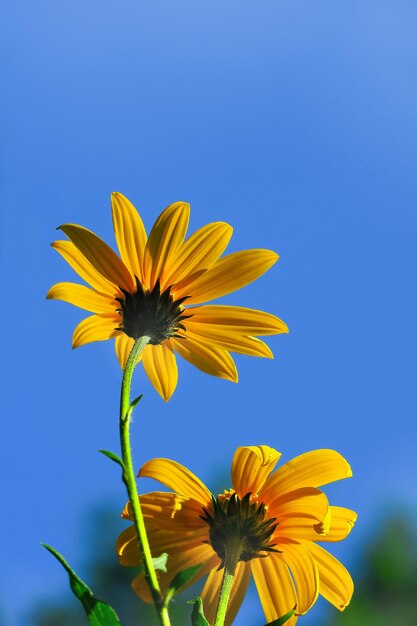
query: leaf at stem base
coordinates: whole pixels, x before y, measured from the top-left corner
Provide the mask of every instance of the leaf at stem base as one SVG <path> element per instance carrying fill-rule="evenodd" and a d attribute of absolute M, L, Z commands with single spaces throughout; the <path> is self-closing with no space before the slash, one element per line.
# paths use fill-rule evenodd
<path fill-rule="evenodd" d="M 40 544 L 47 549 L 61 564 L 67 572 L 69 576 L 70 586 L 74 594 L 79 600 L 83 606 L 89 622 L 92 626 L 122 626 L 117 614 L 111 606 L 95 598 L 91 590 L 72 569 L 60 553 L 45 543 Z"/>

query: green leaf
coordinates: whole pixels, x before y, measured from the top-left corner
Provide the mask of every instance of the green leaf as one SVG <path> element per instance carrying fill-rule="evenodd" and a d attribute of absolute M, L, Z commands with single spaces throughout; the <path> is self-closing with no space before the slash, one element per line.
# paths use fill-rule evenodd
<path fill-rule="evenodd" d="M 202 566 L 202 563 L 185 569 L 178 573 L 171 581 L 168 588 L 164 598 L 164 606 L 168 606 L 174 595 L 179 592 L 179 590 L 185 586 Z"/>
<path fill-rule="evenodd" d="M 141 400 L 143 398 L 143 394 L 142 394 L 130 402 L 125 418 L 125 419 L 129 421 L 134 410 L 137 405 Z"/>
<path fill-rule="evenodd" d="M 137 405 L 141 400 L 143 398 L 143 394 L 141 394 L 130 403 L 129 411 L 130 413 L 134 410 Z"/>
<path fill-rule="evenodd" d="M 161 555 L 157 557 L 153 557 L 152 560 L 155 570 L 157 570 L 161 571 L 165 573 L 167 572 L 167 568 L 166 565 L 168 557 L 168 553 L 162 553 Z M 140 565 L 138 570 L 137 573 L 138 575 L 144 573 L 145 569 L 144 565 Z"/>
<path fill-rule="evenodd" d="M 70 586 L 75 596 L 79 599 L 83 606 L 89 622 L 92 626 L 122 626 L 117 614 L 111 606 L 95 598 L 92 592 L 89 588 L 78 576 L 71 568 L 64 558 L 53 548 L 43 543 L 41 545 L 47 549 L 61 564 L 65 569 L 69 576 Z"/>
<path fill-rule="evenodd" d="M 124 469 L 124 464 L 122 460 L 119 456 L 112 452 L 107 450 L 102 450 L 102 449 L 98 451 L 103 454 L 105 456 L 118 464 Z"/>
<path fill-rule="evenodd" d="M 203 609 L 203 602 L 201 597 L 199 596 L 191 600 L 186 603 L 193 605 L 193 609 L 191 618 L 192 626 L 210 626 L 208 622 L 205 617 Z"/>
<path fill-rule="evenodd" d="M 266 626 L 282 626 L 286 622 L 294 615 L 296 606 L 292 609 L 288 613 L 274 621 L 267 624 Z"/>
<path fill-rule="evenodd" d="M 174 593 L 176 593 L 189 582 L 192 577 L 202 568 L 202 564 L 197 564 L 199 565 L 192 566 L 178 573 L 172 580 L 169 585 L 169 590 L 173 590 Z"/>
<path fill-rule="evenodd" d="M 166 565 L 168 557 L 168 553 L 164 552 L 160 556 L 151 558 L 154 565 L 155 570 L 157 570 L 161 571 L 165 573 L 167 572 L 167 569 Z"/>

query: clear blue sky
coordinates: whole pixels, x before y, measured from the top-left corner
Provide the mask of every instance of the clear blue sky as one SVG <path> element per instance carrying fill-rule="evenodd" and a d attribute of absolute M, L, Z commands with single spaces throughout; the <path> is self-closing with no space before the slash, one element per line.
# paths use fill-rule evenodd
<path fill-rule="evenodd" d="M 118 450 L 117 415 L 121 373 L 110 341 L 71 351 L 71 333 L 84 312 L 63 303 L 44 300 L 49 285 L 75 276 L 49 245 L 56 237 L 55 227 L 67 221 L 85 225 L 113 244 L 109 192 L 122 191 L 139 208 L 148 229 L 162 208 L 175 200 L 187 200 L 192 206 L 191 231 L 210 221 L 225 220 L 235 227 L 231 250 L 262 246 L 277 251 L 282 258 L 262 279 L 222 301 L 274 312 L 289 324 L 290 335 L 270 338 L 275 361 L 238 357 L 239 385 L 209 378 L 181 361 L 179 385 L 171 401 L 165 405 L 138 369 L 134 391 L 146 393 L 133 427 L 136 466 L 154 456 L 172 457 L 192 468 L 210 487 L 229 466 L 236 446 L 264 442 L 281 450 L 285 460 L 309 449 L 332 446 L 351 461 L 355 477 L 328 490 L 334 503 L 349 506 L 361 513 L 356 531 L 334 551 L 354 570 L 356 555 L 381 522 L 381 511 L 405 504 L 416 511 L 416 420 L 417 36 L 417 5 L 414 1 L 356 0 L 347 3 L 231 0 L 206 3 L 190 1 L 10 1 L 2 4 L 1 266 L 3 290 L 2 493 L 2 564 L 0 600 L 8 626 L 27 626 L 24 615 L 33 604 L 66 589 L 66 579 L 50 556 L 38 546 L 41 540 L 56 546 L 79 570 L 83 518 L 94 504 L 110 503 L 117 517 L 126 499 L 115 467 L 95 451 L 100 448 Z M 262 624 L 258 602 L 250 600 L 236 625 Z M 318 622 L 314 611 L 299 626 Z"/>

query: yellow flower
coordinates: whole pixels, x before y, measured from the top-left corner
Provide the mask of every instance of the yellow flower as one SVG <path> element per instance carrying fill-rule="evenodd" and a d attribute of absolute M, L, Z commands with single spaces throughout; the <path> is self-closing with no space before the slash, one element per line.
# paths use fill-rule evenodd
<path fill-rule="evenodd" d="M 123 369 L 135 339 L 141 336 L 151 336 L 141 356 L 146 373 L 155 388 L 167 402 L 175 389 L 178 376 L 175 351 L 205 373 L 237 382 L 237 371 L 230 352 L 273 358 L 269 347 L 255 336 L 288 332 L 287 326 L 275 316 L 264 312 L 236 306 L 197 306 L 235 291 L 256 279 L 272 266 L 279 257 L 274 252 L 262 249 L 247 250 L 221 257 L 232 235 L 232 227 L 222 222 L 208 223 L 185 240 L 191 207 L 183 202 L 176 202 L 165 209 L 157 219 L 148 237 L 140 216 L 129 200 L 119 193 L 112 193 L 112 209 L 114 232 L 121 258 L 103 241 L 91 231 L 79 225 L 66 224 L 59 227 L 71 241 L 56 241 L 52 245 L 92 288 L 72 283 L 58 283 L 49 290 L 47 298 L 63 300 L 93 313 L 77 326 L 73 335 L 73 348 L 87 343 L 115 338 L 115 347 L 120 364 Z"/>
<path fill-rule="evenodd" d="M 267 621 L 272 621 L 284 615 L 296 606 L 296 614 L 287 622 L 287 626 L 294 626 L 298 616 L 307 612 L 320 594 L 342 611 L 348 604 L 353 591 L 353 582 L 348 572 L 338 560 L 315 542 L 331 542 L 343 540 L 353 527 L 357 515 L 349 509 L 329 505 L 327 498 L 318 486 L 352 476 L 350 466 L 338 452 L 326 449 L 306 452 L 283 465 L 271 475 L 280 455 L 275 449 L 263 445 L 237 448 L 233 459 L 231 473 L 233 487 L 215 498 L 200 480 L 184 466 L 167 459 L 155 459 L 145 463 L 138 476 L 156 479 L 175 492 L 154 492 L 140 496 L 152 553 L 156 556 L 168 552 L 168 572 L 160 574 L 162 592 L 178 572 L 194 565 L 203 564 L 191 583 L 208 574 L 202 593 L 205 613 L 209 623 L 213 623 L 223 571 L 222 566 L 231 548 L 235 551 L 238 545 L 239 560 L 232 589 L 226 624 L 231 624 L 243 600 L 251 575 L 253 575 Z M 134 526 L 125 530 L 118 539 L 116 547 L 120 563 L 127 566 L 139 565 L 140 559 Z M 152 601 L 142 574 L 131 583 L 135 591 L 144 601 Z M 126 506 L 122 516 L 131 520 L 130 507 Z"/>

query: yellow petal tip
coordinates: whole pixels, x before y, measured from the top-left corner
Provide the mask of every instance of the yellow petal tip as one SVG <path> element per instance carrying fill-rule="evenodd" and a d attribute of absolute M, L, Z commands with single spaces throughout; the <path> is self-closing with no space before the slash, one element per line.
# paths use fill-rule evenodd
<path fill-rule="evenodd" d="M 120 192 L 116 191 L 114 191 L 110 193 L 111 200 L 116 199 L 127 199 L 125 195 Z"/>

